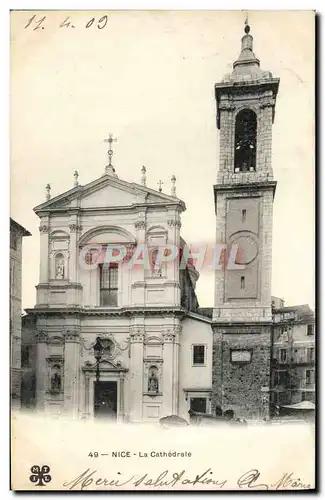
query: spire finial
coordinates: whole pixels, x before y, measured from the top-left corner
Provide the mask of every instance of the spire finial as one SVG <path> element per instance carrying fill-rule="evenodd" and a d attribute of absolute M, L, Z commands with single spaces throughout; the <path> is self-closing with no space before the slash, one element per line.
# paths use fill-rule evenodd
<path fill-rule="evenodd" d="M 157 184 L 158 184 L 159 190 L 159 192 L 162 192 L 162 184 L 164 184 L 163 181 L 159 180 Z"/>
<path fill-rule="evenodd" d="M 141 180 L 141 184 L 144 186 L 146 186 L 146 179 L 147 181 L 146 172 L 146 167 L 144 166 L 142 166 L 141 173 L 142 171 Z"/>
<path fill-rule="evenodd" d="M 171 196 L 176 197 L 176 187 L 175 182 L 176 184 L 176 178 L 174 174 L 173 174 L 171 178 L 172 187 L 171 188 Z"/>
<path fill-rule="evenodd" d="M 46 188 L 46 199 L 47 201 L 50 200 L 51 196 L 51 188 L 50 184 L 47 184 L 45 190 Z"/>
<path fill-rule="evenodd" d="M 108 142 L 109 144 L 108 156 L 109 158 L 109 163 L 105 168 L 105 174 L 112 175 L 116 176 L 115 169 L 112 164 L 112 158 L 113 154 L 112 145 L 113 142 L 117 142 L 117 138 L 113 138 L 113 136 L 110 132 L 109 134 L 109 138 L 108 139 L 104 139 L 104 142 Z"/>
<path fill-rule="evenodd" d="M 74 175 L 74 187 L 77 187 L 79 184 L 78 180 L 79 174 L 77 170 L 76 169 L 73 175 Z"/>
<path fill-rule="evenodd" d="M 250 27 L 248 23 L 248 12 L 246 12 L 245 25 L 244 29 L 245 33 L 241 40 L 241 51 L 239 56 L 235 62 L 233 63 L 233 67 L 236 73 L 246 74 L 253 69 L 259 67 L 260 61 L 256 57 L 253 51 L 253 37 L 250 33 Z"/>
<path fill-rule="evenodd" d="M 248 13 L 246 10 L 245 26 L 244 30 L 246 34 L 249 34 L 250 30 L 250 27 L 248 23 Z"/>

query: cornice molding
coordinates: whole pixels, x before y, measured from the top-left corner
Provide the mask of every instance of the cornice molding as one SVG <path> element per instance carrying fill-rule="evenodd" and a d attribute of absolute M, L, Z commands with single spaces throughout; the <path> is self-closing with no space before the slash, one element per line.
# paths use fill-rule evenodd
<path fill-rule="evenodd" d="M 116 309 L 94 308 L 89 309 L 78 307 L 60 307 L 56 308 L 45 305 L 36 307 L 33 309 L 26 309 L 26 313 L 30 315 L 36 315 L 41 317 L 54 316 L 75 316 L 79 317 L 92 316 L 97 316 L 101 317 L 105 316 L 116 317 L 122 316 L 126 317 L 143 316 L 158 316 L 162 317 L 169 316 L 183 318 L 187 313 L 186 309 L 180 307 L 174 308 L 143 308 L 139 307 L 133 308 L 120 308 Z"/>

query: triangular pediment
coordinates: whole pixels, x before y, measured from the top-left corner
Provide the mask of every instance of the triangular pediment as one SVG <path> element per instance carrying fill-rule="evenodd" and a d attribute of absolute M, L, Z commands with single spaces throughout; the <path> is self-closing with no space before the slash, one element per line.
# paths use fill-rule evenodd
<path fill-rule="evenodd" d="M 78 186 L 49 200 L 33 209 L 37 214 L 43 212 L 50 211 L 76 209 L 80 208 L 84 210 L 96 208 L 110 208 L 131 207 L 136 205 L 171 204 L 180 204 L 185 208 L 184 203 L 179 199 L 151 189 L 135 183 L 131 183 L 121 180 L 114 176 L 105 175 L 84 186 Z"/>

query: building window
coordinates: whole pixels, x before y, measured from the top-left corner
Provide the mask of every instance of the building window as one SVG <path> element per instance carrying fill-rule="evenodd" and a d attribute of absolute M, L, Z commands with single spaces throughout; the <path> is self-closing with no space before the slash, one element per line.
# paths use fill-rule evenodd
<path fill-rule="evenodd" d="M 315 382 L 315 374 L 314 370 L 311 370 L 307 369 L 306 372 L 306 385 L 314 384 Z"/>
<path fill-rule="evenodd" d="M 16 250 L 17 248 L 17 238 L 18 240 L 16 232 L 12 231 L 11 233 L 10 231 L 10 248 Z"/>
<path fill-rule="evenodd" d="M 307 362 L 309 363 L 314 362 L 315 357 L 314 352 L 314 348 L 307 348 Z"/>
<path fill-rule="evenodd" d="M 196 412 L 205 413 L 206 413 L 207 409 L 207 402 L 206 398 L 196 397 L 194 398 L 190 398 L 190 409 Z"/>
<path fill-rule="evenodd" d="M 314 392 L 302 392 L 302 401 L 307 401 L 314 402 L 315 396 Z"/>
<path fill-rule="evenodd" d="M 193 365 L 203 365 L 205 362 L 205 346 L 203 345 L 194 345 L 193 348 Z"/>
<path fill-rule="evenodd" d="M 257 118 L 256 115 L 252 110 L 244 109 L 237 114 L 235 128 L 235 172 L 242 172 L 255 171 L 256 167 Z"/>
<path fill-rule="evenodd" d="M 286 385 L 288 376 L 287 371 L 283 370 L 280 370 L 276 372 L 276 385 L 284 386 Z"/>
<path fill-rule="evenodd" d="M 280 392 L 278 393 L 277 394 L 277 403 L 280 404 L 287 404 L 289 399 L 287 392 Z"/>
<path fill-rule="evenodd" d="M 286 362 L 287 360 L 287 349 L 280 349 L 279 352 L 280 362 Z"/>
<path fill-rule="evenodd" d="M 29 366 L 30 358 L 30 346 L 23 345 L 21 348 L 21 366 L 23 367 L 27 367 Z"/>
<path fill-rule="evenodd" d="M 245 289 L 245 278 L 243 275 L 241 278 L 241 289 Z"/>
<path fill-rule="evenodd" d="M 105 306 L 117 306 L 118 279 L 118 266 L 109 265 L 111 266 L 104 265 L 100 265 L 100 305 Z"/>
<path fill-rule="evenodd" d="M 243 224 L 246 220 L 246 209 L 243 209 L 242 212 L 242 217 L 241 217 Z"/>
<path fill-rule="evenodd" d="M 313 334 L 313 325 L 311 324 L 309 325 L 307 325 L 307 334 L 308 336 L 312 336 Z"/>

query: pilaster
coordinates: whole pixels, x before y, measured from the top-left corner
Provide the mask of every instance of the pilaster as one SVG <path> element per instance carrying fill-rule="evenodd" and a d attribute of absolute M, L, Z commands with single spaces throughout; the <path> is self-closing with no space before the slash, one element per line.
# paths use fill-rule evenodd
<path fill-rule="evenodd" d="M 64 338 L 65 342 L 64 351 L 64 413 L 76 418 L 79 413 L 80 367 L 80 332 L 77 330 L 66 330 Z"/>
<path fill-rule="evenodd" d="M 45 398 L 46 390 L 48 389 L 47 385 L 48 381 L 47 366 L 48 339 L 49 337 L 46 331 L 41 330 L 36 333 L 36 404 L 37 410 L 44 410 L 45 406 Z"/>
<path fill-rule="evenodd" d="M 176 404 L 177 399 L 175 387 L 176 380 L 175 379 L 175 366 L 176 358 L 174 350 L 175 350 L 175 333 L 174 329 L 167 329 L 163 331 L 163 339 L 164 343 L 163 348 L 163 376 L 164 382 L 163 405 L 163 417 L 174 414 L 177 411 Z"/>
<path fill-rule="evenodd" d="M 49 216 L 47 215 L 42 217 L 39 228 L 40 234 L 40 258 L 39 279 L 39 283 L 48 283 L 49 277 L 49 241 L 50 223 Z"/>
<path fill-rule="evenodd" d="M 72 215 L 70 219 L 69 230 L 70 230 L 69 251 L 69 256 L 68 277 L 70 282 L 70 286 L 67 293 L 67 301 L 69 305 L 76 305 L 80 304 L 81 300 L 81 292 L 79 282 L 79 254 L 78 241 L 82 228 L 78 221 L 77 215 Z"/>
<path fill-rule="evenodd" d="M 143 363 L 144 343 L 145 331 L 144 326 L 131 326 L 130 347 L 131 352 L 130 367 L 131 367 L 130 382 L 131 405 L 130 418 L 131 422 L 137 422 L 142 421 L 143 407 Z"/>
<path fill-rule="evenodd" d="M 78 223 L 77 216 L 73 216 L 73 217 L 70 221 L 69 228 L 70 232 L 69 253 L 69 280 L 73 283 L 78 282 L 78 278 L 79 278 L 78 274 L 79 268 L 78 270 L 79 265 L 78 258 L 78 250 L 77 243 L 79 235 L 82 230 L 82 226 Z"/>
<path fill-rule="evenodd" d="M 122 421 L 124 421 L 125 415 L 124 394 L 125 394 L 124 388 L 125 376 L 123 372 L 120 373 L 120 378 L 119 382 L 120 386 L 120 390 L 119 395 L 120 395 L 119 412 L 119 419 Z"/>
<path fill-rule="evenodd" d="M 173 211 L 168 213 L 167 225 L 168 227 L 168 245 L 172 245 L 169 250 L 171 252 L 172 259 L 168 261 L 166 266 L 167 272 L 167 279 L 179 285 L 174 288 L 174 293 L 173 302 L 175 306 L 180 305 L 180 296 L 179 273 L 179 267 L 180 239 L 180 235 L 181 223 L 180 216 L 178 212 Z"/>

